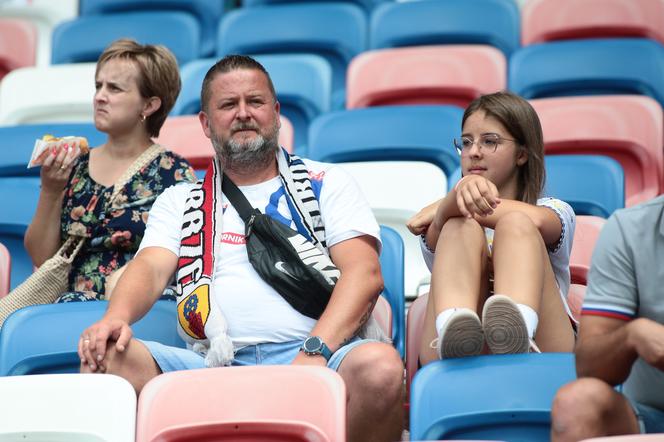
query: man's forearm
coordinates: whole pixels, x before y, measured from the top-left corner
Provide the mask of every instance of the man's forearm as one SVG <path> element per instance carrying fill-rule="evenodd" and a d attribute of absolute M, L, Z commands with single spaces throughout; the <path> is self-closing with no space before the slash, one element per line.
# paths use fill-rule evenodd
<path fill-rule="evenodd" d="M 628 376 L 632 366 L 638 355 L 629 342 L 629 329 L 631 322 L 627 324 L 604 334 L 596 334 L 579 340 L 575 349 L 577 374 L 580 377 L 595 377 L 603 380 L 611 385 L 621 384 Z"/>

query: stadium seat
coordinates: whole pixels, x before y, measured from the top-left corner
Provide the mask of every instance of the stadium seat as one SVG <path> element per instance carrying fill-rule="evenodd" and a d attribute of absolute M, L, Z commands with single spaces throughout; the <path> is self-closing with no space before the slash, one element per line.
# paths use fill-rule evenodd
<path fill-rule="evenodd" d="M 280 113 L 286 117 L 292 125 L 294 136 L 293 147 L 298 154 L 302 154 L 306 143 L 306 135 L 310 121 L 318 115 L 329 111 L 332 82 L 332 73 L 329 64 L 321 57 L 316 55 L 280 54 L 255 56 L 266 69 L 270 75 L 276 90 L 280 104 Z M 201 88 L 205 74 L 217 60 L 212 58 L 193 61 L 183 66 L 181 73 L 183 86 L 179 97 L 170 115 L 178 115 L 197 114 L 201 109 L 200 100 Z"/>
<path fill-rule="evenodd" d="M 644 96 L 617 95 L 612 96 L 570 97 L 531 100 L 531 103 L 539 116 L 544 134 L 545 150 L 548 155 L 561 154 L 598 154 L 612 157 L 621 164 L 625 175 L 626 207 L 654 198 L 664 189 L 664 136 L 662 107 L 654 100 Z"/>
<path fill-rule="evenodd" d="M 661 76 L 664 71 L 664 45 L 653 40 L 636 38 L 608 38 L 561 41 L 526 46 L 515 52 L 509 60 L 508 72 L 508 82 L 510 90 L 528 99 L 562 96 L 584 95 L 631 94 L 648 95 L 664 106 L 664 83 Z"/>
<path fill-rule="evenodd" d="M 582 306 L 585 295 L 586 285 L 582 284 L 572 283 L 570 286 L 568 293 L 567 298 L 568 305 L 572 314 L 576 321 L 580 321 L 581 315 Z"/>
<path fill-rule="evenodd" d="M 36 66 L 42 67 L 50 65 L 51 55 L 51 37 L 54 27 L 61 22 L 77 17 L 78 13 L 78 0 L 61 0 L 57 2 L 50 0 L 38 0 L 20 1 L 15 2 L 9 1 L 0 2 L 0 16 L 4 18 L 14 18 L 28 21 L 36 27 L 37 33 L 36 60 Z"/>
<path fill-rule="evenodd" d="M 317 118 L 311 125 L 309 135 L 309 157 L 315 160 L 338 163 L 357 180 L 380 223 L 395 228 L 401 235 L 405 245 L 405 295 L 413 298 L 422 280 L 430 274 L 422 258 L 418 237 L 411 234 L 405 227 L 405 222 L 420 209 L 438 199 L 446 193 L 446 175 L 457 167 L 459 159 L 452 146 L 452 139 L 460 132 L 462 109 L 450 106 L 385 106 L 328 113 Z"/>
<path fill-rule="evenodd" d="M 0 389 L 4 398 L 0 403 L 0 415 L 3 423 L 0 427 L 0 441 L 20 441 L 119 442 L 133 442 L 135 438 L 136 406 L 136 393 L 129 382 L 118 376 L 103 374 L 90 375 L 82 374 L 51 374 L 36 376 L 17 376 L 0 378 Z"/>
<path fill-rule="evenodd" d="M 484 94 L 506 89 L 507 68 L 505 56 L 494 47 L 479 45 L 448 45 L 446 46 L 422 46 L 366 51 L 353 59 L 348 67 L 346 105 L 348 109 L 382 105 L 415 104 L 452 104 L 464 108 L 474 99 Z"/>
<path fill-rule="evenodd" d="M 215 51 L 217 25 L 223 13 L 224 7 L 224 1 L 193 0 L 80 0 L 80 16 L 114 14 L 141 11 L 155 12 L 160 11 L 184 11 L 195 17 L 199 24 L 201 31 L 201 56 L 212 56 Z"/>
<path fill-rule="evenodd" d="M 510 1 L 494 0 L 484 0 L 469 2 L 465 0 L 448 0 L 444 1 L 422 0 L 423 1 L 390 2 L 380 5 L 372 11 L 370 26 L 370 49 L 439 44 L 478 44 L 494 46 L 508 56 L 520 46 L 520 13 L 516 3 Z"/>
<path fill-rule="evenodd" d="M 4 244 L 0 243 L 0 298 L 4 297 L 8 293 L 10 289 L 11 263 L 11 256 L 8 249 Z"/>
<path fill-rule="evenodd" d="M 33 271 L 33 264 L 31 259 L 24 247 L 23 240 L 26 229 L 31 221 L 36 208 L 40 190 L 40 177 L 0 177 L 0 193 L 3 199 L 3 208 L 0 212 L 0 240 L 9 250 L 12 258 L 11 277 L 11 288 L 15 287 L 26 279 Z"/>
<path fill-rule="evenodd" d="M 34 66 L 36 62 L 37 33 L 37 29 L 35 25 L 27 20 L 15 18 L 0 18 L 0 80 L 9 72 L 15 69 L 23 67 Z"/>
<path fill-rule="evenodd" d="M 597 155 L 555 155 L 545 157 L 546 169 L 546 182 L 544 196 L 552 196 L 567 202 L 571 205 L 577 215 L 592 215 L 607 218 L 617 209 L 624 207 L 625 200 L 624 193 L 624 175 L 620 164 L 608 157 Z"/>
<path fill-rule="evenodd" d="M 210 440 L 341 441 L 346 440 L 346 390 L 342 379 L 337 373 L 324 367 L 283 365 L 285 366 L 257 366 L 213 368 L 173 372 L 156 377 L 146 384 L 139 398 L 137 417 L 136 442 L 158 441 Z"/>
<path fill-rule="evenodd" d="M 80 361 L 77 352 L 78 341 L 83 330 L 101 318 L 108 305 L 108 301 L 91 301 L 57 304 L 37 305 L 24 308 L 12 313 L 6 320 L 0 330 L 0 376 L 57 373 L 73 373 L 79 371 Z M 144 317 L 132 326 L 133 336 L 140 339 L 160 342 L 167 345 L 184 348 L 185 344 L 177 333 L 176 305 L 173 301 L 159 300 Z"/>
<path fill-rule="evenodd" d="M 345 84 L 347 67 L 353 57 L 367 48 L 367 16 L 361 8 L 353 4 L 345 3 L 322 3 L 309 2 L 268 6 L 260 8 L 242 8 L 231 11 L 222 18 L 219 28 L 217 48 L 217 55 L 222 56 L 233 53 L 252 54 L 283 53 L 314 53 L 325 57 L 332 68 L 332 102 L 335 109 L 343 108 L 343 101 L 345 97 Z M 297 136 L 298 126 L 291 117 Z"/>
<path fill-rule="evenodd" d="M 43 67 L 31 67 L 16 69 L 6 75 L 0 85 L 0 125 L 70 122 L 92 122 L 93 116 L 93 99 L 95 91 L 95 63 L 81 63 Z"/>
<path fill-rule="evenodd" d="M 572 283 L 587 285 L 587 275 L 590 268 L 592 253 L 599 234 L 606 220 L 600 217 L 580 215 L 576 217 L 576 224 L 572 248 L 570 256 L 570 270 Z"/>
<path fill-rule="evenodd" d="M 55 64 L 89 62 L 96 62 L 99 56 L 108 45 L 119 38 L 131 38 L 142 44 L 163 44 L 172 51 L 180 65 L 197 58 L 201 56 L 200 40 L 201 32 L 199 22 L 188 13 L 171 11 L 167 12 L 152 12 L 131 12 L 107 15 L 84 16 L 60 24 L 54 29 L 52 37 L 52 55 L 51 62 Z"/>
<path fill-rule="evenodd" d="M 209 139 L 205 135 L 202 129 L 200 121 L 197 115 L 169 116 L 161 128 L 159 137 L 155 139 L 155 142 L 161 144 L 168 149 L 182 156 L 187 159 L 194 169 L 201 170 L 205 170 L 214 154 L 214 150 Z M 281 115 L 281 127 L 279 133 L 279 142 L 287 151 L 292 152 L 293 146 L 293 128 L 287 118 Z"/>
<path fill-rule="evenodd" d="M 653 433 L 651 434 L 629 435 L 610 436 L 608 437 L 601 437 L 584 439 L 579 442 L 661 442 L 664 438 L 664 433 Z"/>
<path fill-rule="evenodd" d="M 391 339 L 393 335 L 393 322 L 394 318 L 390 304 L 388 300 L 382 295 L 377 298 L 376 303 L 372 312 L 372 315 L 385 335 Z"/>
<path fill-rule="evenodd" d="M 391 308 L 391 316 L 392 320 L 390 329 L 393 332 L 389 335 L 392 339 L 395 347 L 403 358 L 405 351 L 405 308 L 404 285 L 404 245 L 400 235 L 396 230 L 386 226 L 381 226 L 380 230 L 382 245 L 382 250 L 380 256 L 380 261 L 384 285 L 384 289 L 382 294 L 388 301 Z"/>
<path fill-rule="evenodd" d="M 654 39 L 664 43 L 664 1 L 660 0 L 542 0 L 526 2 L 522 10 L 522 45 L 527 45 L 557 40 L 584 38 L 617 37 L 641 37 Z"/>
<path fill-rule="evenodd" d="M 406 389 L 407 397 L 410 397 L 410 390 L 413 378 L 418 369 L 419 361 L 420 344 L 422 339 L 423 326 L 429 294 L 426 293 L 419 296 L 413 301 L 408 309 L 406 323 Z"/>
<path fill-rule="evenodd" d="M 30 125 L 0 126 L 0 162 L 0 176 L 39 176 L 41 170 L 37 167 L 28 169 L 27 167 L 36 140 L 47 134 L 59 137 L 68 136 L 82 136 L 87 138 L 90 146 L 97 146 L 104 143 L 107 135 L 98 131 L 92 123 L 46 123 L 44 124 Z"/>
<path fill-rule="evenodd" d="M 312 3 L 317 1 L 320 2 L 329 2 L 329 0 L 242 0 L 243 6 L 248 7 L 272 5 L 291 3 Z M 359 6 L 364 8 L 368 13 L 376 6 L 381 3 L 387 2 L 393 0 L 336 0 L 355 4 Z"/>
<path fill-rule="evenodd" d="M 557 389 L 576 378 L 574 356 L 570 353 L 532 353 L 525 354 L 488 355 L 440 360 L 427 364 L 419 370 L 411 385 L 410 420 L 411 439 L 501 439 L 516 442 L 550 441 L 550 408 Z"/>

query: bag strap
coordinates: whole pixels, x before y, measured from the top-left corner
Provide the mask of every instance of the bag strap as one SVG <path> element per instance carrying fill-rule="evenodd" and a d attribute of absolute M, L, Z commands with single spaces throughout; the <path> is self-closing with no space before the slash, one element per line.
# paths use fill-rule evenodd
<path fill-rule="evenodd" d="M 251 217 L 258 212 L 260 213 L 257 209 L 253 208 L 239 188 L 228 178 L 226 174 L 223 174 L 222 181 L 222 190 L 232 205 L 236 210 L 247 226 L 250 224 Z"/>
<path fill-rule="evenodd" d="M 149 147 L 135 159 L 133 163 L 127 168 L 119 178 L 114 185 L 113 192 L 108 202 L 111 207 L 115 199 L 120 193 L 128 182 L 132 179 L 137 172 L 150 163 L 166 150 L 160 144 L 153 144 Z"/>

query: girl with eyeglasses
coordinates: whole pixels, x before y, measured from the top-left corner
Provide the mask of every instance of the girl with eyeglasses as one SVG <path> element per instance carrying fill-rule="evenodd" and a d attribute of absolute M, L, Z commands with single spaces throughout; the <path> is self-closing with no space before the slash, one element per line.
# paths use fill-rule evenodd
<path fill-rule="evenodd" d="M 432 272 L 430 288 L 419 355 L 422 364 L 438 359 L 476 355 L 486 352 L 497 354 L 537 351 L 568 352 L 573 350 L 574 340 L 573 319 L 566 298 L 570 283 L 569 260 L 575 225 L 575 214 L 568 204 L 554 198 L 541 198 L 545 179 L 543 137 L 540 122 L 534 110 L 526 100 L 507 92 L 498 92 L 475 99 L 463 113 L 461 137 L 454 142 L 461 158 L 462 178 L 444 198 L 425 208 L 407 222 L 412 233 L 421 235 L 424 258 Z"/>

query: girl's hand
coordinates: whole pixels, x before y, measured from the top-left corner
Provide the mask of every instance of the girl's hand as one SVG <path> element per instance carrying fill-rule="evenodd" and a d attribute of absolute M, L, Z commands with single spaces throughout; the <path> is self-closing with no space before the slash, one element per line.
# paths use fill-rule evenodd
<path fill-rule="evenodd" d="M 478 175 L 466 175 L 455 186 L 457 206 L 462 215 L 468 218 L 472 218 L 476 216 L 487 216 L 492 214 L 494 210 L 500 202 L 499 193 L 496 186 L 489 180 L 482 176 Z"/>
<path fill-rule="evenodd" d="M 406 222 L 406 225 L 409 231 L 415 235 L 419 235 L 427 231 L 428 227 L 430 226 L 433 221 L 439 205 L 442 200 L 439 200 L 423 208 Z"/>
<path fill-rule="evenodd" d="M 42 190 L 51 193 L 58 193 L 62 191 L 66 185 L 72 170 L 80 151 L 77 144 L 78 142 L 64 145 L 61 149 L 52 151 L 44 161 L 40 172 L 42 184 Z"/>

